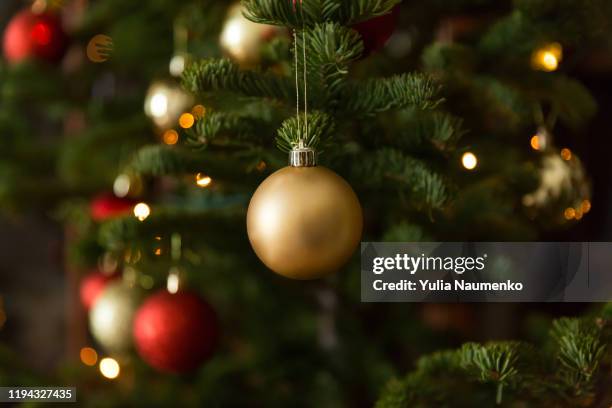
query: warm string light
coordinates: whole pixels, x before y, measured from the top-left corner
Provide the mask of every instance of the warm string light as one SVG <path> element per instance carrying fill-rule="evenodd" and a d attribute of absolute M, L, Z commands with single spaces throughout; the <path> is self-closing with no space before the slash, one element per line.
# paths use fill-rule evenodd
<path fill-rule="evenodd" d="M 176 294 L 178 292 L 180 284 L 180 280 L 179 276 L 178 271 L 172 270 L 168 276 L 167 281 L 167 288 L 168 292 L 172 294 Z"/>
<path fill-rule="evenodd" d="M 587 199 L 583 200 L 577 208 L 569 207 L 564 210 L 564 218 L 569 221 L 570 220 L 582 220 L 583 216 L 590 212 L 592 206 L 591 201 Z"/>
<path fill-rule="evenodd" d="M 83 364 L 84 364 L 88 366 L 95 366 L 98 360 L 98 356 L 97 351 L 90 347 L 83 347 L 80 351 L 80 358 Z"/>
<path fill-rule="evenodd" d="M 183 113 L 179 118 L 179 124 L 181 128 L 186 129 L 190 129 L 195 123 L 195 116 L 190 113 Z"/>
<path fill-rule="evenodd" d="M 531 138 L 530 143 L 531 147 L 535 150 L 540 150 L 541 146 L 540 145 L 540 140 L 539 135 L 535 135 Z"/>
<path fill-rule="evenodd" d="M 572 159 L 572 154 L 571 150 L 567 148 L 563 148 L 560 153 L 561 156 L 563 160 L 568 161 Z"/>
<path fill-rule="evenodd" d="M 99 369 L 102 375 L 106 378 L 110 379 L 114 379 L 118 377 L 120 373 L 120 366 L 118 362 L 112 358 L 108 357 L 101 360 L 99 365 Z"/>
<path fill-rule="evenodd" d="M 531 62 L 534 69 L 546 72 L 552 72 L 557 70 L 563 56 L 563 52 L 561 44 L 557 43 L 550 43 L 534 51 L 532 54 Z"/>
<path fill-rule="evenodd" d="M 167 145 L 175 145 L 177 144 L 179 139 L 179 135 L 177 131 L 173 129 L 172 129 L 165 131 L 162 138 L 164 143 Z"/>
<path fill-rule="evenodd" d="M 150 206 L 145 203 L 142 202 L 135 205 L 133 211 L 135 217 L 140 221 L 144 221 L 150 215 L 151 211 Z"/>
<path fill-rule="evenodd" d="M 191 112 L 195 119 L 200 120 L 203 118 L 206 113 L 206 108 L 202 105 L 200 104 L 193 107 Z"/>
<path fill-rule="evenodd" d="M 463 154 L 461 161 L 464 168 L 468 170 L 473 170 L 477 167 L 478 163 L 478 160 L 475 154 L 471 152 L 467 152 Z"/>
<path fill-rule="evenodd" d="M 195 178 L 197 186 L 204 188 L 210 186 L 212 182 L 212 178 L 202 173 L 197 173 Z"/>

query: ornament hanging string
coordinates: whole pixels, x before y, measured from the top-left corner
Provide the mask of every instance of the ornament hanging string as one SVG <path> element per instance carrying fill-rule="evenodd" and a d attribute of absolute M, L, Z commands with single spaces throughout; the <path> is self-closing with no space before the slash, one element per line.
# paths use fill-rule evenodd
<path fill-rule="evenodd" d="M 293 11 L 297 14 L 297 3 L 299 1 L 300 15 L 302 22 L 302 37 L 303 63 L 302 67 L 303 71 L 304 92 L 304 132 L 302 132 L 300 118 L 300 100 L 299 79 L 298 46 L 298 39 L 297 30 L 293 28 L 294 44 L 294 56 L 295 72 L 296 94 L 296 109 L 297 121 L 299 132 L 299 137 L 298 148 L 301 149 L 305 148 L 305 141 L 308 140 L 309 129 L 308 122 L 308 88 L 307 83 L 308 79 L 307 70 L 306 33 L 305 26 L 305 22 L 303 6 L 303 0 L 293 0 Z"/>

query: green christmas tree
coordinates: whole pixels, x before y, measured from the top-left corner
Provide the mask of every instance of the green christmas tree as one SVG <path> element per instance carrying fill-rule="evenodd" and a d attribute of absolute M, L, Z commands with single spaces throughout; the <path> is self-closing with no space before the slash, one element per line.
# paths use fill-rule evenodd
<path fill-rule="evenodd" d="M 82 59 L 67 68 L 30 62 L 1 67 L 2 105 L 0 127 L 12 137 L 2 139 L 2 205 L 8 209 L 41 208 L 68 226 L 70 265 L 85 269 L 104 257 L 115 260 L 135 284 L 149 290 L 164 288 L 170 271 L 180 270 L 181 284 L 205 298 L 215 308 L 222 332 L 216 354 L 193 373 L 179 376 L 161 374 L 144 364 L 134 352 L 117 356 L 123 371 L 113 384 L 91 369 L 69 365 L 55 380 L 79 387 L 79 401 L 90 405 L 323 406 L 415 406 L 588 406 L 608 402 L 609 340 L 607 311 L 580 319 L 555 321 L 544 360 L 534 347 L 520 342 L 468 343 L 456 351 L 438 351 L 413 363 L 418 356 L 456 345 L 458 336 L 443 339 L 418 322 L 417 308 L 399 304 L 361 304 L 358 253 L 335 276 L 310 282 L 292 281 L 269 272 L 252 250 L 245 228 L 248 202 L 260 183 L 287 164 L 289 151 L 304 147 L 314 149 L 319 163 L 343 177 L 358 195 L 365 223 L 361 241 L 530 240 L 548 228 L 569 225 L 590 211 L 590 191 L 579 160 L 551 139 L 558 129 L 578 134 L 597 109 L 589 91 L 571 75 L 571 65 L 610 29 L 611 8 L 607 1 L 541 0 L 496 3 L 479 0 L 416 2 L 393 0 L 242 0 L 242 14 L 254 23 L 275 27 L 260 28 L 269 37 L 235 54 L 221 35 L 231 21 L 247 33 L 230 44 L 239 48 L 258 31 L 231 12 L 234 2 L 206 0 L 130 2 L 99 0 L 88 6 L 71 38 Z M 101 221 L 90 218 L 91 200 L 119 183 L 119 189 L 150 211 Z M 551 160 L 569 170 L 570 188 L 544 186 L 542 174 Z M 86 45 L 99 33 L 111 37 L 113 46 L 98 64 L 85 58 Z M 398 28 L 386 49 L 371 49 L 370 43 L 389 23 Z M 373 33 L 361 24 L 382 18 Z M 45 119 L 34 121 L 31 110 Z M 390 13 L 400 14 L 396 24 Z"/>

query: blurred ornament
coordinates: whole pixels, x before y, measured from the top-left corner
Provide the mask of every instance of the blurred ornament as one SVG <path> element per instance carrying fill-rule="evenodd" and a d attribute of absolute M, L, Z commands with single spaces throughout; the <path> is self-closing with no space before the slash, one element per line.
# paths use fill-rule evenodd
<path fill-rule="evenodd" d="M 132 325 L 135 312 L 141 302 L 142 294 L 140 290 L 130 286 L 123 282 L 113 282 L 108 284 L 96 301 L 90 311 L 89 316 L 90 329 L 93 336 L 102 347 L 109 352 L 120 353 L 126 352 L 132 345 Z"/>
<path fill-rule="evenodd" d="M 192 371 L 212 356 L 219 334 L 216 314 L 210 305 L 194 293 L 182 291 L 172 294 L 166 291 L 161 291 L 148 298 L 138 310 L 135 316 L 133 330 L 135 346 L 141 357 L 150 365 L 156 369 L 163 372 L 183 373 Z"/>
<path fill-rule="evenodd" d="M 242 13 L 243 9 L 239 2 L 230 8 L 220 36 L 220 44 L 222 49 L 234 60 L 240 65 L 244 67 L 251 67 L 258 64 L 261 59 L 261 48 L 265 43 L 285 32 L 282 28 L 275 26 L 255 23 L 244 17 Z"/>
<path fill-rule="evenodd" d="M 112 218 L 128 215 L 132 210 L 136 202 L 132 199 L 116 197 L 113 194 L 103 193 L 92 200 L 90 207 L 90 212 L 93 219 L 97 221 L 103 221 Z"/>
<path fill-rule="evenodd" d="M 540 176 L 540 185 L 535 191 L 524 196 L 523 203 L 532 217 L 546 217 L 545 221 L 551 219 L 558 222 L 564 220 L 579 219 L 591 209 L 590 201 L 591 189 L 585 170 L 579 158 L 567 149 L 569 153 L 564 156 L 563 153 L 550 150 L 543 154 L 541 163 Z"/>
<path fill-rule="evenodd" d="M 146 114 L 152 119 L 154 123 L 160 130 L 164 131 L 176 125 L 180 116 L 187 111 L 188 111 L 193 103 L 193 97 L 188 93 L 176 82 L 167 80 L 160 80 L 152 83 L 147 92 L 144 109 Z"/>
<path fill-rule="evenodd" d="M 91 39 L 88 44 L 86 48 L 86 53 L 89 60 L 95 63 L 101 63 L 107 61 L 111 57 L 113 50 L 114 45 L 111 37 L 103 34 L 98 34 Z"/>
<path fill-rule="evenodd" d="M 364 57 L 382 49 L 390 38 L 395 30 L 399 16 L 400 6 L 396 5 L 391 11 L 390 13 L 360 22 L 351 27 L 361 35 L 364 47 Z"/>
<path fill-rule="evenodd" d="M 561 44 L 554 42 L 546 45 L 534 51 L 531 57 L 531 65 L 533 69 L 541 71 L 550 72 L 556 71 L 563 57 L 563 50 Z"/>
<path fill-rule="evenodd" d="M 94 270 L 86 275 L 80 282 L 80 299 L 83 306 L 88 312 L 108 284 L 110 282 L 118 278 L 119 274 L 106 274 L 96 270 Z"/>
<path fill-rule="evenodd" d="M 252 247 L 262 262 L 273 271 L 288 278 L 304 280 L 320 278 L 335 272 L 348 261 L 360 241 L 363 219 L 361 207 L 357 197 L 348 183 L 334 172 L 326 168 L 315 164 L 315 152 L 310 149 L 299 149 L 291 152 L 291 165 L 276 172 L 270 176 L 261 184 L 252 197 L 247 213 L 247 230 Z"/>
<path fill-rule="evenodd" d="M 113 184 L 113 191 L 116 196 L 121 198 L 129 196 L 132 197 L 137 197 L 142 193 L 143 189 L 143 183 L 141 177 L 135 174 L 128 174 L 124 173 L 117 176 Z"/>
<path fill-rule="evenodd" d="M 64 55 L 68 44 L 68 39 L 62 27 L 61 20 L 57 15 L 47 12 L 36 14 L 30 10 L 26 9 L 13 16 L 5 29 L 3 41 L 4 53 L 6 60 L 13 65 L 27 59 L 32 59 L 55 63 L 59 62 Z"/>

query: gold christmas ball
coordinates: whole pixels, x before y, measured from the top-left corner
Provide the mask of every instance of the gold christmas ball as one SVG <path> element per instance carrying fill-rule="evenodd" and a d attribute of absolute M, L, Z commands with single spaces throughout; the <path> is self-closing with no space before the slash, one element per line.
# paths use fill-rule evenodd
<path fill-rule="evenodd" d="M 130 349 L 132 345 L 132 323 L 135 312 L 141 301 L 143 296 L 141 290 L 129 286 L 123 282 L 115 282 L 109 284 L 95 302 L 89 314 L 90 331 L 95 339 L 107 352 L 122 353 Z"/>
<path fill-rule="evenodd" d="M 193 96 L 184 90 L 177 82 L 168 80 L 153 82 L 149 88 L 146 95 L 144 109 L 146 114 L 160 130 L 165 130 L 177 126 L 179 117 L 184 113 L 190 111 L 193 103 Z"/>
<path fill-rule="evenodd" d="M 321 278 L 335 272 L 347 262 L 360 242 L 363 223 L 361 206 L 356 195 L 348 183 L 334 172 L 324 167 L 294 167 L 288 166 L 269 176 L 258 188 L 252 198 L 247 212 L 247 227 L 249 239 L 254 250 L 262 262 L 269 268 L 278 274 L 293 279 L 305 280 Z"/>
<path fill-rule="evenodd" d="M 229 11 L 220 36 L 220 44 L 225 53 L 243 67 L 250 67 L 259 63 L 261 58 L 261 46 L 266 42 L 283 32 L 282 28 L 270 25 L 260 24 L 255 23 L 245 18 L 242 13 L 242 6 L 238 3 L 231 7 Z"/>

